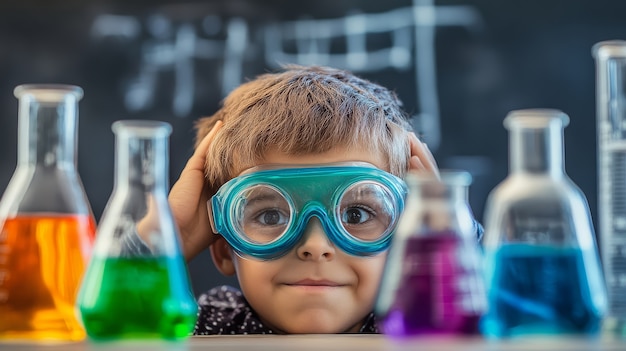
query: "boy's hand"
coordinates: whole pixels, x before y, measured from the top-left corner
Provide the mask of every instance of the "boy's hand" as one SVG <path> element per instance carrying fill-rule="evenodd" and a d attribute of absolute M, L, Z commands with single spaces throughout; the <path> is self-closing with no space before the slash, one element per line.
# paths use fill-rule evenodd
<path fill-rule="evenodd" d="M 439 172 L 437 164 L 432 154 L 428 148 L 426 144 L 421 142 L 414 133 L 410 132 L 409 135 L 409 140 L 411 156 L 410 155 L 409 168 L 411 170 L 415 170 L 421 172 L 431 173 L 438 177 L 439 177 Z"/>
<path fill-rule="evenodd" d="M 187 162 L 179 178 L 173 186 L 168 196 L 168 200 L 180 232 L 183 254 L 188 262 L 199 253 L 211 245 L 218 237 L 212 233 L 207 210 L 207 199 L 218 190 L 207 188 L 205 172 L 206 153 L 216 133 L 223 123 L 219 120 L 212 129 L 203 139 Z"/>

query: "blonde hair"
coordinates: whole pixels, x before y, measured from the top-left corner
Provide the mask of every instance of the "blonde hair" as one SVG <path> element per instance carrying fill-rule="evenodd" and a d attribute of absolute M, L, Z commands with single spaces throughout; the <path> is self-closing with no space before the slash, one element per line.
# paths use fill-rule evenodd
<path fill-rule="evenodd" d="M 208 150 L 206 176 L 211 184 L 218 186 L 238 175 L 243 170 L 259 164 L 268 150 L 274 150 L 291 155 L 299 155 L 325 152 L 337 146 L 357 147 L 367 152 L 382 153 L 388 161 L 387 172 L 403 177 L 407 170 L 410 152 L 407 134 L 411 128 L 400 102 L 394 93 L 379 85 L 357 77 L 346 71 L 324 67 L 286 66 L 284 72 L 264 74 L 239 86 L 226 97 L 220 109 L 212 116 L 199 119 L 196 124 L 196 146 L 208 133 L 219 119 L 224 122 Z"/>

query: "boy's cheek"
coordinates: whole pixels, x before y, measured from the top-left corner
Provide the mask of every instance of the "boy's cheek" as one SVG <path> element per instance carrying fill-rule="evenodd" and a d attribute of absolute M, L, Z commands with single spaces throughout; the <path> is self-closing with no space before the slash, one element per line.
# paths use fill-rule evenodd
<path fill-rule="evenodd" d="M 389 249 L 377 255 L 359 259 L 362 261 L 355 265 L 355 270 L 357 274 L 361 276 L 361 279 L 366 282 L 371 280 L 376 289 L 377 289 L 383 274 L 389 251 Z"/>

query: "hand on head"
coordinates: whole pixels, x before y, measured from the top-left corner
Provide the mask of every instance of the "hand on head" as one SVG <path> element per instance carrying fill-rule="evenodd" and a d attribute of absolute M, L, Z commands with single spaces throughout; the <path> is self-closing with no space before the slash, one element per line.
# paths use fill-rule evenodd
<path fill-rule="evenodd" d="M 419 140 L 415 133 L 411 132 L 409 135 L 410 153 L 409 170 L 414 171 L 434 174 L 435 176 L 439 177 L 439 172 L 437 164 L 432 154 L 426 144 Z"/>
<path fill-rule="evenodd" d="M 179 178 L 171 189 L 168 199 L 175 220 L 179 228 L 183 253 L 188 261 L 212 244 L 217 238 L 212 232 L 208 217 L 206 204 L 210 194 L 214 194 L 218 189 L 207 189 L 205 174 L 206 153 L 216 133 L 222 127 L 222 122 L 218 121 L 197 147 L 183 169 Z"/>

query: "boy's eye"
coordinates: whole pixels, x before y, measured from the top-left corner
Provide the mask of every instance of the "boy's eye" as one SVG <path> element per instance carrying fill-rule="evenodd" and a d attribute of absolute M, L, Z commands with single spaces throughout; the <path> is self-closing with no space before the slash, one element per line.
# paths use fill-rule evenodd
<path fill-rule="evenodd" d="M 369 220 L 371 216 L 370 212 L 364 209 L 356 207 L 351 207 L 345 209 L 342 213 L 342 222 L 349 224 L 357 224 L 365 222 Z"/>
<path fill-rule="evenodd" d="M 284 225 L 287 221 L 287 216 L 283 215 L 280 210 L 274 209 L 268 209 L 261 212 L 256 218 L 258 222 L 264 225 Z"/>

